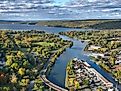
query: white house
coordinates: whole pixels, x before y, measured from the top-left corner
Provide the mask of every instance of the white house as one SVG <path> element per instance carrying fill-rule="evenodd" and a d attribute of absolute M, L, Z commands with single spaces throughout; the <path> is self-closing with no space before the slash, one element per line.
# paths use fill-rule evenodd
<path fill-rule="evenodd" d="M 92 50 L 102 48 L 99 46 L 91 45 L 88 49 L 88 50 Z"/>
<path fill-rule="evenodd" d="M 121 63 L 121 56 L 120 54 L 117 58 L 116 62 L 114 63 L 119 64 Z"/>
<path fill-rule="evenodd" d="M 99 56 L 102 56 L 100 57 L 104 58 L 104 54 L 98 53 L 92 53 L 88 55 L 91 56 L 92 56 L 96 58 Z"/>

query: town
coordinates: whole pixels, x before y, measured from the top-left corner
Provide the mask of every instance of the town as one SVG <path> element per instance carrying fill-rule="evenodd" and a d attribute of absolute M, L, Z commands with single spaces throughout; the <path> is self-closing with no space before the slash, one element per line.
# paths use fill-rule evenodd
<path fill-rule="evenodd" d="M 67 73 L 66 71 L 66 80 L 65 84 L 68 89 L 70 89 L 70 91 L 73 89 L 89 91 L 97 91 L 97 90 L 101 91 L 101 88 L 104 91 L 104 90 L 109 91 L 113 91 L 116 89 L 113 87 L 113 83 L 110 82 L 106 79 L 98 72 L 87 63 L 86 61 L 78 59 L 79 58 L 75 58 L 70 61 L 69 62 L 66 69 Z"/>

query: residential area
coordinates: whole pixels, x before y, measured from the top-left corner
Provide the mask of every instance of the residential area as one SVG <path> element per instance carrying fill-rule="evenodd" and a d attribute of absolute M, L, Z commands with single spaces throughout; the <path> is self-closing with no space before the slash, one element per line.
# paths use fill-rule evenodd
<path fill-rule="evenodd" d="M 104 77 L 97 71 L 89 65 L 86 61 L 75 58 L 73 59 L 69 62 L 66 71 L 67 69 L 66 76 L 66 84 L 65 84 L 67 88 L 72 89 L 70 90 L 75 89 L 85 91 L 114 91 L 116 88 L 113 87 L 113 83 L 112 83 L 109 81 Z"/>

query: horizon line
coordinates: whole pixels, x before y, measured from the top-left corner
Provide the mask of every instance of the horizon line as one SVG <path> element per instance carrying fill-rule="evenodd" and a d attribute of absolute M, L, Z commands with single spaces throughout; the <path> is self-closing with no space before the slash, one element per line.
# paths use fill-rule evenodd
<path fill-rule="evenodd" d="M 82 21 L 95 20 L 121 20 L 121 18 L 119 19 L 115 19 L 111 18 L 113 19 L 56 19 L 48 20 L 50 19 L 46 20 L 39 20 L 41 19 L 35 20 L 0 20 L 0 22 L 24 22 L 37 21 Z"/>

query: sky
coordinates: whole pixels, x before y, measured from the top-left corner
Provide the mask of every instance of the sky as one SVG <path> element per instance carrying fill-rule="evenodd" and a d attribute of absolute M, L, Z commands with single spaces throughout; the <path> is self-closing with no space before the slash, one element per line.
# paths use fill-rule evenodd
<path fill-rule="evenodd" d="M 0 20 L 24 20 L 22 21 L 31 20 L 76 20 L 93 19 L 120 19 L 121 17 L 121 0 L 0 0 Z"/>

